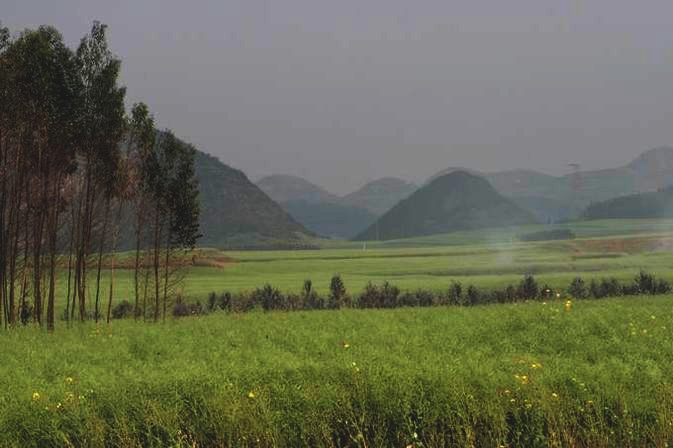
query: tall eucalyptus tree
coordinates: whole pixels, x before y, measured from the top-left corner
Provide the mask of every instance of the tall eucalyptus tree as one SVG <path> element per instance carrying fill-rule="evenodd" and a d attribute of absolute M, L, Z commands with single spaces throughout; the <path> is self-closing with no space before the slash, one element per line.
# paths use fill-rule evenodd
<path fill-rule="evenodd" d="M 134 213 L 135 241 L 134 288 L 134 296 L 135 300 L 134 315 L 136 319 L 140 313 L 145 317 L 147 295 L 143 291 L 143 306 L 140 308 L 141 264 L 141 259 L 147 239 L 148 212 L 152 205 L 150 191 L 150 183 L 147 176 L 152 176 L 154 171 L 153 164 L 156 141 L 156 132 L 154 122 L 147 105 L 143 103 L 136 103 L 132 109 L 129 131 L 127 160 L 128 160 L 129 185 L 131 192 Z"/>
<path fill-rule="evenodd" d="M 99 251 L 95 309 L 94 314 L 97 320 L 99 314 L 98 303 L 102 252 L 106 239 L 110 216 L 107 212 L 110 208 L 110 203 L 121 191 L 120 175 L 121 161 L 120 143 L 124 134 L 126 125 L 124 105 L 125 88 L 118 85 L 121 61 L 112 55 L 106 40 L 106 26 L 95 21 L 91 32 L 82 39 L 76 53 L 76 60 L 82 86 L 82 113 L 78 128 L 77 142 L 78 168 L 73 218 L 74 254 L 74 277 L 73 314 L 75 301 L 78 306 L 80 319 L 84 321 L 86 314 L 87 280 L 88 266 L 95 242 L 99 243 Z M 102 216 L 102 221 L 96 221 Z"/>
<path fill-rule="evenodd" d="M 47 317 L 49 329 L 53 330 L 57 243 L 59 217 L 65 206 L 64 185 L 74 168 L 73 140 L 77 105 L 78 86 L 73 54 L 64 44 L 60 34 L 55 28 L 43 26 L 37 30 L 24 32 L 13 42 L 6 41 L 0 68 L 3 85 L 0 101 L 0 126 L 2 134 L 2 147 L 0 161 L 4 173 L 0 193 L 0 207 L 2 216 L 3 264 L 3 301 L 7 321 L 12 325 L 16 318 L 14 290 L 21 290 L 21 308 L 25 310 L 29 287 L 33 301 L 33 317 L 40 325 L 43 321 L 45 292 L 43 281 L 46 273 L 49 281 L 47 292 Z M 17 261 L 20 251 L 24 254 L 22 262 L 17 272 Z"/>

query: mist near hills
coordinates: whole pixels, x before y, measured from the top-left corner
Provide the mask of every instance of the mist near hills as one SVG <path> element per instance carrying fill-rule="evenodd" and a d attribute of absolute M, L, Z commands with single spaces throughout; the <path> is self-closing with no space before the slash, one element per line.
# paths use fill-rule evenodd
<path fill-rule="evenodd" d="M 368 183 L 357 190 L 342 197 L 340 203 L 357 207 L 361 207 L 367 209 L 373 214 L 379 216 L 391 208 L 398 202 L 407 197 L 417 189 L 417 186 L 395 177 L 385 177 Z"/>
<path fill-rule="evenodd" d="M 655 192 L 673 184 L 673 147 L 661 147 L 645 151 L 624 167 L 591 171 L 583 171 L 563 176 L 552 176 L 530 170 L 519 170 L 488 173 L 449 168 L 434 176 L 419 189 L 402 179 L 384 178 L 373 182 L 343 197 L 331 193 L 303 179 L 292 176 L 271 176 L 258 181 L 267 192 L 251 182 L 244 173 L 223 163 L 216 158 L 198 151 L 196 161 L 196 171 L 200 189 L 202 246 L 233 247 L 301 247 L 310 246 L 306 239 L 316 236 L 343 239 L 385 239 L 520 222 L 554 222 L 571 219 L 591 219 L 597 217 L 650 217 L 669 216 L 668 190 L 655 194 L 639 194 Z M 460 195 L 428 192 L 427 188 L 441 178 L 456 175 L 467 179 L 461 187 L 445 185 L 447 189 L 461 191 Z M 500 204 L 495 211 L 485 212 L 474 204 Z M 441 214 L 450 209 L 452 218 Z M 509 211 L 518 217 L 509 221 Z M 459 204 L 459 197 L 470 199 Z"/>
<path fill-rule="evenodd" d="M 531 170 L 523 169 L 486 173 L 458 167 L 449 167 L 430 177 L 423 185 L 427 185 L 439 177 L 456 172 L 468 173 L 488 180 L 495 190 L 518 206 L 531 212 L 538 222 L 549 223 L 583 218 L 584 209 L 591 204 L 618 197 L 660 189 L 673 183 L 673 147 L 659 147 L 644 152 L 624 167 L 576 172 L 561 176 L 554 176 Z M 304 179 L 293 176 L 269 176 L 257 181 L 272 198 L 276 199 L 297 221 L 318 234 L 335 238 L 350 238 L 355 227 L 368 220 L 360 213 L 363 207 L 375 216 L 380 216 L 417 190 L 416 186 L 401 179 L 388 177 L 374 181 L 351 193 L 340 197 Z M 347 208 L 355 205 L 358 209 Z"/>

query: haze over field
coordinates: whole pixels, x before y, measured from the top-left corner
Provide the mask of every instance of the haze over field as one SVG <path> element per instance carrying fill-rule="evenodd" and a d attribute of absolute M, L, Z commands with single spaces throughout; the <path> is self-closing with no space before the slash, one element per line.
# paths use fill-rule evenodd
<path fill-rule="evenodd" d="M 337 194 L 347 194 L 370 180 L 393 175 L 418 183 L 444 167 L 459 166 L 488 172 L 525 167 L 559 175 L 570 172 L 569 162 L 590 169 L 624 165 L 645 149 L 673 143 L 673 91 L 670 87 L 673 76 L 673 4 L 668 0 L 651 0 L 644 3 L 621 0 L 550 2 L 526 0 L 472 2 L 467 0 L 410 2 L 401 0 L 341 1 L 290 0 L 282 2 L 232 0 L 227 2 L 155 0 L 141 2 L 0 0 L 1 21 L 14 32 L 44 24 L 55 25 L 73 46 L 96 19 L 109 25 L 110 46 L 123 61 L 123 79 L 128 87 L 128 102 L 146 101 L 156 116 L 158 127 L 175 129 L 176 134 L 256 179 L 269 174 L 299 175 Z"/>

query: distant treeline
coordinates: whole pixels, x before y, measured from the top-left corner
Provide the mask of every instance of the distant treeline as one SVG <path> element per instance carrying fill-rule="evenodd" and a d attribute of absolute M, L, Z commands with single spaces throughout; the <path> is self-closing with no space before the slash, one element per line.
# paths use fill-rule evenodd
<path fill-rule="evenodd" d="M 649 192 L 619 197 L 604 201 L 590 204 L 585 211 L 583 215 L 584 219 L 610 219 L 647 218 L 668 218 L 673 217 L 673 186 L 654 192 Z"/>
<path fill-rule="evenodd" d="M 142 103 L 134 105 L 130 117 L 125 112 L 125 88 L 117 84 L 122 63 L 108 49 L 105 25 L 96 22 L 75 51 L 68 48 L 57 29 L 46 26 L 24 31 L 14 38 L 0 25 L 0 320 L 7 326 L 30 321 L 43 325 L 45 318 L 49 331 L 54 328 L 56 297 L 65 297 L 65 318 L 83 320 L 91 316 L 98 320 L 107 304 L 107 318 L 110 319 L 114 286 L 114 261 L 111 265 L 110 283 L 103 285 L 101 273 L 103 254 L 115 252 L 123 229 L 130 227 L 135 250 L 135 308 L 151 309 L 155 321 L 164 312 L 175 277 L 170 267 L 174 249 L 194 246 L 199 234 L 199 202 L 194 170 L 195 149 L 179 140 L 169 131 L 157 133 L 148 107 Z M 66 281 L 56 281 L 62 265 L 67 265 Z"/>
<path fill-rule="evenodd" d="M 549 230 L 545 230 L 523 234 L 518 236 L 520 241 L 529 242 L 535 241 L 558 240 L 567 240 L 575 238 L 575 234 L 571 230 L 567 229 L 551 229 Z"/>
<path fill-rule="evenodd" d="M 630 283 L 621 283 L 615 278 L 591 279 L 588 283 L 581 277 L 575 277 L 565 289 L 555 289 L 544 283 L 541 287 L 533 275 L 525 275 L 517 285 L 511 284 L 502 289 L 481 289 L 471 284 L 464 286 L 459 282 L 452 282 L 446 290 L 438 292 L 420 289 L 413 291 L 402 291 L 396 286 L 388 282 L 377 285 L 370 282 L 359 294 L 349 294 L 340 275 L 334 275 L 330 282 L 329 293 L 323 297 L 314 290 L 312 280 L 306 280 L 300 293 L 284 293 L 269 284 L 254 290 L 235 293 L 227 292 L 211 292 L 205 302 L 186 303 L 179 298 L 172 310 L 173 316 L 178 317 L 203 314 L 220 310 L 239 313 L 260 309 L 267 311 L 283 311 L 338 309 L 342 308 L 381 309 L 405 307 L 468 306 L 538 301 L 577 299 L 599 299 L 619 296 L 656 295 L 669 294 L 673 288 L 667 280 L 655 278 L 653 274 L 641 271 Z M 124 300 L 113 309 L 113 317 L 120 318 L 131 316 L 135 307 L 129 302 Z"/>

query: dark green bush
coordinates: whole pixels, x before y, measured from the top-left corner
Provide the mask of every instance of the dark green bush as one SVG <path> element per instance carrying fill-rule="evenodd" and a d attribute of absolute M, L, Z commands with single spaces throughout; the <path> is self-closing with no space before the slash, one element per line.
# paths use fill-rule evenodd
<path fill-rule="evenodd" d="M 447 294 L 447 300 L 449 305 L 461 305 L 463 301 L 462 292 L 462 286 L 460 282 L 453 281 L 449 287 Z"/>
<path fill-rule="evenodd" d="M 534 300 L 538 298 L 539 294 L 539 288 L 537 282 L 532 274 L 528 274 L 524 276 L 524 279 L 520 283 L 517 292 L 517 296 L 522 300 Z"/>
<path fill-rule="evenodd" d="M 481 302 L 482 296 L 474 285 L 470 284 L 467 289 L 465 297 L 465 305 L 476 305 Z"/>
<path fill-rule="evenodd" d="M 392 308 L 401 306 L 399 298 L 400 292 L 399 288 L 386 281 L 382 286 L 376 286 L 370 282 L 366 285 L 364 290 L 359 297 L 358 302 L 358 306 L 361 308 Z M 408 298 L 404 300 L 409 300 Z"/>
<path fill-rule="evenodd" d="M 465 290 L 460 282 L 454 280 L 443 294 L 420 289 L 413 292 L 407 291 L 402 292 L 398 287 L 386 281 L 381 286 L 369 282 L 357 298 L 356 302 L 352 303 L 340 275 L 333 275 L 330 284 L 330 291 L 327 300 L 316 293 L 310 280 L 305 280 L 301 293 L 284 295 L 278 289 L 268 284 L 251 292 L 241 292 L 233 295 L 227 291 L 218 297 L 214 292 L 208 295 L 207 306 L 183 304 L 180 298 L 174 308 L 174 315 L 178 316 L 198 314 L 217 308 L 233 312 L 246 312 L 258 306 L 266 310 L 294 310 L 335 309 L 351 306 L 362 308 L 393 308 L 407 306 L 465 306 L 494 303 L 512 303 L 520 300 L 555 299 L 557 294 L 547 283 L 540 289 L 533 275 L 526 275 L 516 287 L 510 284 L 505 289 L 481 290 L 471 283 Z M 613 297 L 623 295 L 654 294 L 665 294 L 671 292 L 671 283 L 662 279 L 657 279 L 651 274 L 641 271 L 631 283 L 623 285 L 615 278 L 592 279 L 588 287 L 582 277 L 575 277 L 566 290 L 569 295 L 576 299 Z M 123 312 L 130 315 L 132 308 L 130 304 L 122 302 L 113 311 L 113 317 Z"/>
<path fill-rule="evenodd" d="M 231 293 L 227 292 L 223 292 L 225 293 L 221 294 L 218 301 L 218 305 L 220 309 L 225 310 L 229 310 L 231 309 L 232 297 Z"/>
<path fill-rule="evenodd" d="M 567 290 L 568 294 L 572 297 L 576 299 L 586 299 L 589 295 L 589 291 L 588 291 L 584 281 L 581 277 L 577 276 L 572 281 Z"/>
<path fill-rule="evenodd" d="M 330 294 L 329 294 L 327 307 L 331 309 L 337 309 L 341 307 L 349 304 L 346 289 L 342 279 L 340 275 L 334 274 L 330 281 Z"/>
<path fill-rule="evenodd" d="M 261 288 L 257 288 L 253 293 L 253 301 L 262 307 L 265 311 L 276 310 L 287 310 L 287 301 L 285 296 L 281 293 L 279 289 L 274 287 L 267 283 Z"/>
<path fill-rule="evenodd" d="M 615 297 L 621 295 L 622 288 L 619 282 L 616 278 L 612 277 L 607 279 L 602 279 L 600 286 L 603 291 L 603 297 Z"/>
<path fill-rule="evenodd" d="M 19 319 L 23 325 L 27 325 L 31 321 L 32 317 L 33 307 L 31 303 L 23 299 L 19 307 Z"/>
<path fill-rule="evenodd" d="M 178 317 L 195 316 L 203 314 L 206 311 L 199 301 L 195 303 L 185 303 L 181 296 L 178 296 L 174 305 L 173 304 L 172 313 L 173 317 Z"/>
<path fill-rule="evenodd" d="M 120 319 L 132 316 L 134 307 L 128 300 L 124 300 L 115 306 L 114 306 L 111 312 L 113 319 Z"/>

